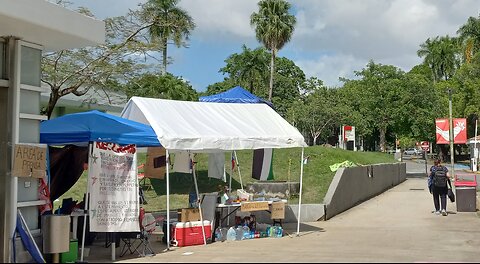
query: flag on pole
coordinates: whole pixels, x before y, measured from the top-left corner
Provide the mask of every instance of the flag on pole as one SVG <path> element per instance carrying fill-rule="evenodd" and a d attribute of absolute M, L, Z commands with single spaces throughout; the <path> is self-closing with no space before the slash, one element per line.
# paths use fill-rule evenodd
<path fill-rule="evenodd" d="M 233 171 L 235 168 L 235 160 L 234 153 L 232 150 L 231 157 L 231 167 Z"/>
<path fill-rule="evenodd" d="M 253 159 L 252 174 L 252 178 L 263 181 L 268 180 L 274 180 L 273 169 L 273 149 L 258 149 L 254 151 Z"/>

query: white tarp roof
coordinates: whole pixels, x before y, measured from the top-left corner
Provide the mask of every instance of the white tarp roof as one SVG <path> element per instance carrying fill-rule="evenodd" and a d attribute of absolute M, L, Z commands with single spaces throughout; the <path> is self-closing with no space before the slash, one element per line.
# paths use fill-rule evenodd
<path fill-rule="evenodd" d="M 136 97 L 132 97 L 123 110 L 121 116 L 128 119 L 151 125 L 155 131 L 162 146 L 170 150 L 188 150 L 205 152 L 223 150 L 305 147 L 304 138 L 298 130 L 290 124 L 271 108 L 265 104 L 212 103 L 208 102 L 192 102 Z"/>

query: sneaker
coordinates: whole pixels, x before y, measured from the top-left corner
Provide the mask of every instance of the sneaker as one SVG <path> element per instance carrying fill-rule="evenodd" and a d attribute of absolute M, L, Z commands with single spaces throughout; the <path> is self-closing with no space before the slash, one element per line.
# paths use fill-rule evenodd
<path fill-rule="evenodd" d="M 442 213 L 439 211 L 435 211 L 435 212 L 436 215 L 440 215 Z"/>
<path fill-rule="evenodd" d="M 443 216 L 447 216 L 447 213 L 445 209 L 444 208 L 441 212 L 441 213 Z"/>

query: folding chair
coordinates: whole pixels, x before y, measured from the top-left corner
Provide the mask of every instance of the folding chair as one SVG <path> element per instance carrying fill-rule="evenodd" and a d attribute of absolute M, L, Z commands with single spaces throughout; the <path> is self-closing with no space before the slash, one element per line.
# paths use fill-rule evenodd
<path fill-rule="evenodd" d="M 120 256 L 123 257 L 126 253 L 130 252 L 131 255 L 136 252 L 139 256 L 144 257 L 148 255 L 156 255 L 151 247 L 149 238 L 152 233 L 155 229 L 156 225 L 156 220 L 154 216 L 150 213 L 145 214 L 144 208 L 140 208 L 140 232 L 127 232 L 121 233 L 121 239 L 124 243 Z M 142 252 L 139 251 L 139 248 L 143 246 Z M 139 241 L 138 245 L 135 246 L 136 241 Z"/>

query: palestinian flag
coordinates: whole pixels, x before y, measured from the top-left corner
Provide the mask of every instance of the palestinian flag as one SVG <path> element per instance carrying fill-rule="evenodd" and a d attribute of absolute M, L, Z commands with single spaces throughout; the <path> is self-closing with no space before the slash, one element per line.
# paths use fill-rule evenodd
<path fill-rule="evenodd" d="M 274 180 L 273 169 L 273 149 L 258 149 L 254 151 L 253 159 L 252 174 L 252 178 L 263 181 L 270 180 Z"/>

